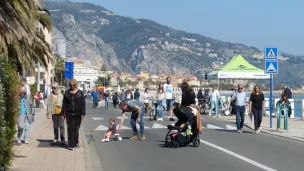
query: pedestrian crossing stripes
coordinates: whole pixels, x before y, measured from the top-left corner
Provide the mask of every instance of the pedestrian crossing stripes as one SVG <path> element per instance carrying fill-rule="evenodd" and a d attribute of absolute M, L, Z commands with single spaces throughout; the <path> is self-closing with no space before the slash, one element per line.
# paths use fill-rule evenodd
<path fill-rule="evenodd" d="M 104 120 L 104 118 L 100 117 L 94 117 L 91 119 L 96 120 Z"/>
<path fill-rule="evenodd" d="M 207 124 L 207 127 L 203 127 L 203 129 L 207 129 L 222 130 L 236 130 L 238 129 L 234 126 L 233 126 L 226 124 L 226 127 L 224 128 L 210 124 Z M 145 129 L 166 129 L 167 127 L 168 126 L 157 123 L 155 123 L 151 126 L 153 127 L 144 126 Z M 97 131 L 104 131 L 108 130 L 108 126 L 100 125 L 94 130 Z M 131 129 L 130 127 L 126 126 L 124 126 L 124 124 L 122 129 L 126 130 Z M 140 129 L 139 124 L 136 124 L 137 129 Z M 119 129 L 119 125 L 118 126 L 117 124 L 116 129 Z"/>

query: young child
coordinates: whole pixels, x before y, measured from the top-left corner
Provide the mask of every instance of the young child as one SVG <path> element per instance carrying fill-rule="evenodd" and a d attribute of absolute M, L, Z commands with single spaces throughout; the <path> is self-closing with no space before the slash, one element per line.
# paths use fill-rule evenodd
<path fill-rule="evenodd" d="M 116 134 L 116 128 L 115 119 L 111 118 L 109 121 L 110 125 L 105 135 L 104 134 L 104 138 L 100 141 L 105 142 L 109 142 L 109 139 L 111 136 Z"/>

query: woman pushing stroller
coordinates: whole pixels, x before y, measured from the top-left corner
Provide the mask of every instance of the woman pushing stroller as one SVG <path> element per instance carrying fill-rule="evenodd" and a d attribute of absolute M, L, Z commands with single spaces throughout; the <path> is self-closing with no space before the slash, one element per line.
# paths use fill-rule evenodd
<path fill-rule="evenodd" d="M 174 126 L 172 126 L 168 125 L 169 132 L 168 133 L 166 139 L 166 146 L 172 146 L 176 147 L 180 146 L 184 146 L 192 142 L 194 146 L 199 146 L 199 141 L 198 137 L 199 133 L 202 133 L 202 127 L 200 115 L 199 107 L 195 105 L 196 103 L 194 90 L 189 87 L 188 83 L 184 82 L 181 86 L 182 94 L 182 98 L 181 105 L 173 110 L 174 113 L 178 119 L 178 120 Z M 171 133 L 172 130 L 178 130 L 178 132 L 176 133 Z M 190 129 L 192 133 L 188 136 L 187 133 Z"/>

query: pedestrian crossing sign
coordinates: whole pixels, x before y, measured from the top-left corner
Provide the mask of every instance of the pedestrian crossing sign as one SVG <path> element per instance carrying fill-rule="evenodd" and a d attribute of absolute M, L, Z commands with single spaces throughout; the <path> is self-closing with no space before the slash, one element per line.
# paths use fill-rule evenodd
<path fill-rule="evenodd" d="M 278 60 L 278 48 L 276 47 L 265 47 L 264 53 L 265 59 L 266 60 Z"/>
<path fill-rule="evenodd" d="M 278 61 L 265 61 L 265 74 L 278 74 Z"/>

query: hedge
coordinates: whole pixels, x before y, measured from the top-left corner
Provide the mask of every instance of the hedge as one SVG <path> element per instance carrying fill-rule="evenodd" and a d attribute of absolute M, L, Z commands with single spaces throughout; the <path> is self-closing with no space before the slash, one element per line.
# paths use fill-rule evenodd
<path fill-rule="evenodd" d="M 8 170 L 11 165 L 11 161 L 13 156 L 13 148 L 15 140 L 16 127 L 16 123 L 17 117 L 19 113 L 19 87 L 20 85 L 19 80 L 19 76 L 15 65 L 10 63 L 5 63 L 0 61 L 0 170 Z"/>

